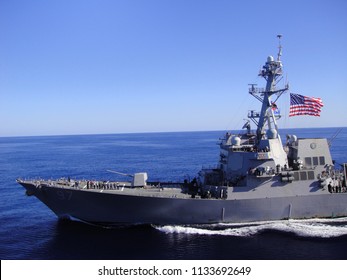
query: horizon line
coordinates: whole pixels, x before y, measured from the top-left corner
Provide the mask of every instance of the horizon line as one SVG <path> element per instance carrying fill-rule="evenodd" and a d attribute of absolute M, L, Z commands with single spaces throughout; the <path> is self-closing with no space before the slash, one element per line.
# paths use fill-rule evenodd
<path fill-rule="evenodd" d="M 0 135 L 0 138 L 17 138 L 24 137 L 22 138 L 29 137 L 49 137 L 70 136 L 85 136 L 102 135 L 135 134 L 144 134 L 165 133 L 183 133 L 204 132 L 213 132 L 234 131 L 239 131 L 243 129 L 216 129 L 214 130 L 193 130 L 171 131 L 152 131 L 124 132 L 114 132 L 92 133 L 87 133 L 65 134 L 52 134 L 18 135 L 3 135 L 5 136 Z M 337 128 L 347 128 L 347 126 L 333 126 L 331 127 L 300 127 L 302 128 L 292 127 L 280 128 L 279 131 L 289 129 L 316 129 Z"/>

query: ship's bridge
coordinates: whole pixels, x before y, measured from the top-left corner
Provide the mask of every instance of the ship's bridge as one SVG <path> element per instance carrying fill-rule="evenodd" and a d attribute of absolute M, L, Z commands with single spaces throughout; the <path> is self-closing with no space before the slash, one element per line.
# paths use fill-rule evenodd
<path fill-rule="evenodd" d="M 251 133 L 247 133 L 239 135 L 234 135 L 227 133 L 220 146 L 220 166 L 226 180 L 235 184 L 235 180 L 240 184 L 252 170 L 263 170 L 262 174 L 268 174 L 272 175 L 276 173 L 276 170 L 279 170 L 288 166 L 287 154 L 286 154 L 278 137 L 276 130 L 268 130 L 266 134 L 266 138 L 261 140 L 257 143 L 256 135 Z"/>

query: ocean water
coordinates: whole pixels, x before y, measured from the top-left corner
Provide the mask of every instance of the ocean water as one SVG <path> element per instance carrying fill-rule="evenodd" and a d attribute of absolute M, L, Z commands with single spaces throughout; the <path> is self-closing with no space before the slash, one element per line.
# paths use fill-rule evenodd
<path fill-rule="evenodd" d="M 204 166 L 216 165 L 219 154 L 218 140 L 225 133 L 221 131 L 207 132 L 157 133 L 35 137 L 0 137 L 0 259 L 38 259 L 49 260 L 82 259 L 121 259 L 130 260 L 153 259 L 181 260 L 198 259 L 240 259 L 251 260 L 274 259 L 347 259 L 347 218 L 277 221 L 242 224 L 217 224 L 205 226 L 133 226 L 110 228 L 97 227 L 76 221 L 60 220 L 44 205 L 34 197 L 27 197 L 23 188 L 15 182 L 16 178 L 58 178 L 62 177 L 99 179 L 125 180 L 121 176 L 105 171 L 109 169 L 125 173 L 148 172 L 150 180 L 181 181 L 187 177 L 192 177 Z M 347 162 L 347 128 L 343 128 L 331 144 L 332 155 L 337 163 Z M 322 137 L 331 138 L 339 130 L 336 128 L 295 129 L 295 134 L 299 137 Z M 294 130 L 281 130 L 282 140 L 288 134 L 293 134 Z"/>

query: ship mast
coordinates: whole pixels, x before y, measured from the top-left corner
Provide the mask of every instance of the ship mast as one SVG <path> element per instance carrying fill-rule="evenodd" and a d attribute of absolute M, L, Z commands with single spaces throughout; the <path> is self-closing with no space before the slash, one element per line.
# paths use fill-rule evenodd
<path fill-rule="evenodd" d="M 262 105 L 260 113 L 256 113 L 255 114 L 253 110 L 249 116 L 252 120 L 257 126 L 257 140 L 258 142 L 265 137 L 265 131 L 266 127 L 270 130 L 275 130 L 277 136 L 280 141 L 276 119 L 280 118 L 280 115 L 275 115 L 274 110 L 275 103 L 280 96 L 289 89 L 288 85 L 285 85 L 285 88 L 281 89 L 276 89 L 276 85 L 282 78 L 282 67 L 281 58 L 282 52 L 281 39 L 282 35 L 277 35 L 279 42 L 278 52 L 276 61 L 272 56 L 267 57 L 267 61 L 260 71 L 259 76 L 263 77 L 266 81 L 266 85 L 265 89 L 255 87 L 255 84 L 251 84 L 251 87 L 248 92 L 262 103 Z M 275 93 L 277 97 L 272 103 L 271 98 Z M 260 119 L 257 121 L 258 117 Z"/>

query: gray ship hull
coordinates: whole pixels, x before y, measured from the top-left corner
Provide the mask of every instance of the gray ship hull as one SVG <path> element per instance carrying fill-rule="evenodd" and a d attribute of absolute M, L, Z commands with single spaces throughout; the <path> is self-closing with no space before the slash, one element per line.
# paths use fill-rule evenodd
<path fill-rule="evenodd" d="M 150 224 L 189 224 L 232 223 L 289 219 L 300 219 L 318 217 L 334 217 L 347 216 L 347 193 L 328 193 L 323 191 L 313 194 L 288 196 L 264 197 L 242 199 L 239 194 L 232 195 L 227 199 L 203 199 L 186 197 L 182 198 L 158 196 L 131 195 L 113 191 L 106 191 L 83 190 L 72 188 L 64 188 L 52 186 L 42 186 L 38 188 L 30 182 L 20 182 L 27 190 L 27 194 L 34 195 L 45 204 L 59 217 L 70 217 L 94 224 L 109 225 Z"/>

